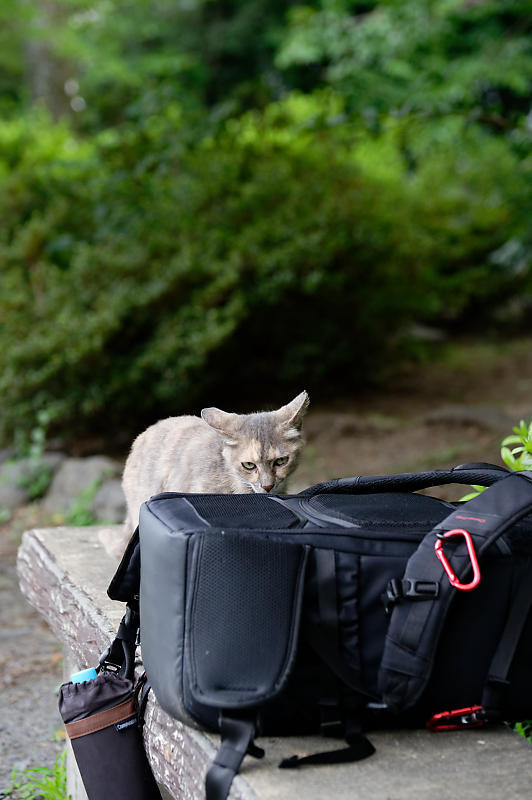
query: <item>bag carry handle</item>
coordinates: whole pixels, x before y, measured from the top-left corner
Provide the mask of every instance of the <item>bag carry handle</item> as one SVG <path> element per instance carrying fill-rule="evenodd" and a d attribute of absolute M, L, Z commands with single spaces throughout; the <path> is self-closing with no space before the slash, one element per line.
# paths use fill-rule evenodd
<path fill-rule="evenodd" d="M 414 473 L 391 474 L 378 476 L 357 476 L 346 478 L 341 478 L 316 484 L 300 492 L 299 496 L 312 496 L 318 494 L 338 493 L 359 494 L 400 491 L 414 491 L 454 483 L 459 484 L 489 486 L 508 476 L 511 472 L 504 467 L 482 462 L 465 464 L 453 468 Z"/>

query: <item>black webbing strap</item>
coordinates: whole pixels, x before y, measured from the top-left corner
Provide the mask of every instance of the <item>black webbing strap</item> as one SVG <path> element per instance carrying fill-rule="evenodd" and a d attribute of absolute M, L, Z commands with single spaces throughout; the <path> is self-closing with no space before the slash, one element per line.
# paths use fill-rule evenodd
<path fill-rule="evenodd" d="M 355 693 L 350 697 L 345 697 L 346 720 L 344 730 L 344 736 L 347 746 L 339 749 L 315 753 L 305 756 L 294 755 L 282 760 L 278 766 L 283 769 L 292 769 L 307 765 L 320 765 L 348 763 L 362 760 L 369 757 L 375 753 L 375 748 L 363 733 L 361 724 L 358 719 L 358 713 L 360 706 L 360 701 Z"/>
<path fill-rule="evenodd" d="M 532 605 L 532 582 L 529 571 L 523 571 L 521 576 L 513 599 L 503 632 L 489 668 L 487 682 L 483 692 L 481 704 L 487 712 L 497 712 L 503 704 L 504 695 L 509 683 L 508 679 L 514 656 L 516 651 Z"/>
<path fill-rule="evenodd" d="M 365 688 L 360 673 L 348 665 L 342 656 L 340 650 L 339 623 L 338 616 L 335 551 L 316 547 L 311 554 L 314 559 L 318 608 L 317 620 L 310 618 L 305 628 L 305 637 L 320 658 L 345 685 L 367 698 L 378 699 Z"/>
<path fill-rule="evenodd" d="M 369 757 L 375 752 L 375 748 L 363 734 L 356 714 L 372 695 L 365 689 L 359 672 L 348 665 L 341 655 L 337 598 L 336 561 L 334 550 L 315 548 L 311 556 L 314 560 L 315 590 L 317 601 L 316 615 L 311 614 L 305 630 L 305 637 L 322 661 L 325 674 L 321 678 L 323 694 L 319 704 L 322 717 L 321 731 L 325 735 L 341 728 L 348 747 L 302 756 L 294 755 L 279 762 L 279 768 L 292 769 L 307 765 L 323 765 L 353 762 Z M 331 679 L 335 676 L 341 680 L 340 692 L 331 690 Z M 347 699 L 346 692 L 350 690 L 351 700 Z"/>
<path fill-rule="evenodd" d="M 135 698 L 135 703 L 139 728 L 142 730 L 145 723 L 145 714 L 149 693 L 152 687 L 147 678 L 145 670 L 140 676 L 135 686 L 134 694 Z"/>
<path fill-rule="evenodd" d="M 362 760 L 369 757 L 375 753 L 375 748 L 367 738 L 361 733 L 356 737 L 351 737 L 351 744 L 348 743 L 348 747 L 334 750 L 315 753 L 305 756 L 299 756 L 295 755 L 285 758 L 279 763 L 278 767 L 282 769 L 292 769 L 307 765 L 328 765 L 344 763 L 349 763 Z"/>
<path fill-rule="evenodd" d="M 124 616 L 121 621 L 115 638 L 109 647 L 104 651 L 100 657 L 100 667 L 114 670 L 119 676 L 134 680 L 135 656 L 136 647 L 138 643 L 138 637 L 140 622 L 139 613 L 128 605 Z"/>
<path fill-rule="evenodd" d="M 247 753 L 257 758 L 262 758 L 265 752 L 254 745 L 253 741 L 256 731 L 255 719 L 250 719 L 231 717 L 222 714 L 220 718 L 220 725 L 221 745 L 207 773 L 205 781 L 206 795 L 206 800 L 226 800 L 229 794 L 232 782 L 239 769 L 244 758 Z"/>
<path fill-rule="evenodd" d="M 470 533 L 478 558 L 512 525 L 532 510 L 532 472 L 515 472 L 500 480 L 473 499 L 461 505 L 429 533 L 409 560 L 403 577 L 405 580 L 435 582 L 439 584 L 438 596 L 411 602 L 406 598 L 394 608 L 386 638 L 379 677 L 379 682 L 384 701 L 392 710 L 399 711 L 411 707 L 419 698 L 425 687 L 431 672 L 437 644 L 452 598 L 457 590 L 452 586 L 435 554 L 435 543 L 439 535 L 454 529 L 465 529 Z M 445 546 L 447 559 L 453 571 L 461 582 L 468 574 L 471 564 L 465 541 L 462 537 L 453 537 Z"/>

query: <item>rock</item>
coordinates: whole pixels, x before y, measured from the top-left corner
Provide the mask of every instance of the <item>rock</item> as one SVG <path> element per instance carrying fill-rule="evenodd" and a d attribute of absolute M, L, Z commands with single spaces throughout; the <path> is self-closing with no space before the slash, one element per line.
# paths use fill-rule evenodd
<path fill-rule="evenodd" d="M 5 485 L 0 482 L 0 509 L 10 511 L 23 505 L 29 501 L 29 495 L 26 489 L 18 486 L 9 484 Z"/>
<path fill-rule="evenodd" d="M 38 480 L 40 471 L 44 469 L 55 471 L 65 457 L 58 453 L 45 453 L 38 462 L 28 458 L 6 461 L 0 467 L 0 508 L 11 510 L 27 503 L 32 499 L 32 483 Z"/>
<path fill-rule="evenodd" d="M 79 498 L 82 492 L 117 476 L 121 470 L 121 465 L 109 457 L 103 456 L 92 456 L 87 458 L 66 458 L 61 464 L 55 475 L 49 490 L 42 505 L 45 510 L 52 513 L 67 511 L 75 500 Z"/>
<path fill-rule="evenodd" d="M 126 514 L 126 502 L 119 477 L 110 480 L 105 481 L 97 491 L 91 505 L 91 510 L 97 522 L 106 523 L 118 523 L 123 522 Z"/>

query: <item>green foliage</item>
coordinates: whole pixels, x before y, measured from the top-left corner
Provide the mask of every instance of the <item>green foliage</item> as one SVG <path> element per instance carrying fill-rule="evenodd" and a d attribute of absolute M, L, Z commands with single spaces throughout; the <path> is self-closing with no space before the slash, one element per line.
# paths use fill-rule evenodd
<path fill-rule="evenodd" d="M 21 800 L 70 800 L 71 794 L 67 797 L 66 774 L 66 750 L 62 751 L 52 768 L 46 767 L 39 767 L 22 770 L 13 770 L 11 777 L 11 785 L 3 796 L 7 797 L 14 795 Z"/>
<path fill-rule="evenodd" d="M 95 480 L 81 492 L 72 503 L 65 516 L 65 524 L 72 526 L 83 526 L 94 525 L 97 521 L 91 509 L 92 502 L 101 484 L 101 481 Z"/>
<path fill-rule="evenodd" d="M 510 319 L 506 301 L 531 295 L 530 189 L 532 172 L 527 94 L 531 73 L 529 25 L 524 2 L 310 0 L 299 7 L 289 0 L 104 1 L 64 0 L 20 4 L 5 0 L 0 21 L 0 108 L 6 112 L 0 135 L 0 261 L 3 436 L 29 428 L 40 408 L 51 410 L 50 427 L 64 431 L 134 430 L 157 416 L 193 409 L 203 400 L 251 405 L 267 396 L 274 402 L 304 385 L 321 395 L 376 380 L 400 354 L 410 320 L 451 327 L 488 324 L 497 308 L 497 324 Z"/>
<path fill-rule="evenodd" d="M 487 488 L 480 485 L 472 485 L 472 488 L 474 491 L 460 498 L 460 502 L 465 502 L 474 498 L 478 496 L 482 492 Z"/>
<path fill-rule="evenodd" d="M 471 302 L 488 301 L 514 282 L 514 277 L 481 261 L 505 242 L 513 205 L 505 189 L 511 182 L 516 160 L 480 129 L 470 129 L 467 147 L 457 156 L 452 146 L 453 126 L 413 177 L 409 176 L 399 151 L 405 136 L 400 122 L 390 123 L 377 140 L 342 118 L 343 98 L 329 91 L 311 96 L 295 93 L 259 112 L 249 112 L 195 141 L 178 105 L 171 105 L 157 120 L 103 132 L 88 142 L 78 141 L 66 124 L 53 124 L 42 113 L 7 123 L 0 136 L 0 213 L 6 221 L 0 240 L 4 312 L 0 335 L 5 364 L 0 377 L 5 426 L 22 425 L 45 406 L 64 428 L 87 430 L 92 426 L 139 425 L 155 416 L 190 408 L 224 383 L 238 397 L 231 381 L 253 385 L 281 384 L 288 391 L 322 386 L 341 374 L 343 387 L 379 373 L 378 365 L 401 342 L 400 329 L 411 319 L 457 318 Z M 421 134 L 414 144 L 420 152 L 425 145 Z M 488 163 L 479 165 L 479 147 Z"/>
<path fill-rule="evenodd" d="M 501 443 L 501 458 L 509 469 L 513 471 L 526 470 L 532 469 L 532 421 L 528 425 L 525 421 L 521 420 L 518 426 L 514 426 L 512 434 L 504 438 Z M 468 494 L 460 499 L 466 501 L 478 496 L 481 492 L 485 490 L 484 486 L 473 485 L 474 492 Z M 518 445 L 510 449 L 509 445 Z"/>
<path fill-rule="evenodd" d="M 513 428 L 514 433 L 505 438 L 502 442 L 501 451 L 501 456 L 507 466 L 513 470 L 528 470 L 532 469 L 532 422 L 528 424 L 521 420 L 519 425 Z M 509 445 L 518 445 L 510 449 Z"/>
<path fill-rule="evenodd" d="M 20 485 L 27 490 L 30 499 L 34 500 L 43 496 L 51 483 L 53 476 L 53 469 L 43 461 L 47 431 L 50 424 L 53 420 L 54 414 L 50 409 L 40 409 L 37 413 L 36 423 L 28 435 L 26 429 L 20 428 L 15 432 L 15 445 L 20 457 L 28 459 L 29 471 L 21 476 Z"/>
<path fill-rule="evenodd" d="M 264 105 L 280 92 L 280 76 L 273 66 L 276 48 L 291 0 L 191 0 L 181 3 L 169 0 L 108 0 L 87 4 L 86 0 L 54 0 L 53 4 L 38 2 L 30 5 L 25 33 L 30 42 L 44 43 L 50 61 L 62 64 L 61 74 L 68 83 L 65 98 L 62 86 L 56 86 L 66 108 L 70 107 L 80 129 L 85 130 L 117 125 L 125 121 L 140 121 L 162 112 L 170 102 L 185 102 L 189 113 L 195 113 L 205 105 L 216 108 L 215 116 L 225 116 L 250 106 Z"/>
<path fill-rule="evenodd" d="M 516 732 L 532 743 L 532 720 L 516 723 L 513 727 Z"/>
<path fill-rule="evenodd" d="M 506 127 L 514 114 L 527 113 L 532 64 L 532 54 L 530 4 L 525 0 L 489 0 L 467 3 L 462 0 L 381 0 L 377 2 L 358 2 L 354 0 L 322 0 L 316 4 L 294 6 L 289 15 L 290 26 L 277 55 L 277 64 L 281 69 L 301 65 L 316 65 L 325 81 L 341 89 L 353 108 L 366 115 L 368 121 L 377 114 L 392 111 L 442 115 L 456 110 L 470 112 L 486 124 L 499 129 Z"/>
<path fill-rule="evenodd" d="M 53 469 L 42 464 L 35 467 L 30 475 L 26 475 L 21 479 L 20 484 L 22 487 L 27 489 L 28 495 L 30 500 L 34 500 L 43 496 L 49 487 L 53 477 Z"/>

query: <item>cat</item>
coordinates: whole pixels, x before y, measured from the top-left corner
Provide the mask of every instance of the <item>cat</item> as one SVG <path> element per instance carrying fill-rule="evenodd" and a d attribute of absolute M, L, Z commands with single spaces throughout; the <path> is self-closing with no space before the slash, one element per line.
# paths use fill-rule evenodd
<path fill-rule="evenodd" d="M 304 442 L 302 421 L 309 404 L 308 393 L 303 391 L 289 403 L 276 410 L 246 414 L 229 413 L 214 407 L 202 409 L 201 418 L 194 416 L 181 416 L 164 419 L 151 426 L 135 439 L 125 465 L 122 482 L 127 505 L 127 514 L 123 536 L 108 536 L 103 530 L 100 538 L 111 555 L 119 557 L 138 522 L 140 505 L 154 495 L 166 491 L 189 493 L 279 493 L 285 491 L 287 480 L 297 465 Z"/>

